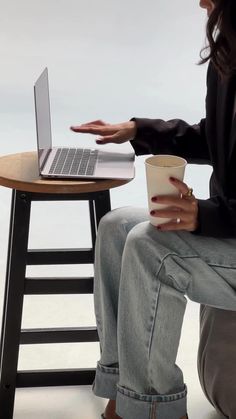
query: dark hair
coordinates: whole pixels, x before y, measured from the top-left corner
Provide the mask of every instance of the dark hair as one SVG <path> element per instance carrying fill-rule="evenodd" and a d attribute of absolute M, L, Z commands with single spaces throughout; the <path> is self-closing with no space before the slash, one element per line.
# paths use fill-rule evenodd
<path fill-rule="evenodd" d="M 198 64 L 204 64 L 210 59 L 222 78 L 230 76 L 234 73 L 236 73 L 236 0 L 213 0 L 215 7 L 209 17 L 206 28 L 206 32 L 208 43 L 208 45 L 201 50 L 200 54 L 201 60 Z M 207 56 L 203 57 L 203 51 L 209 51 Z"/>

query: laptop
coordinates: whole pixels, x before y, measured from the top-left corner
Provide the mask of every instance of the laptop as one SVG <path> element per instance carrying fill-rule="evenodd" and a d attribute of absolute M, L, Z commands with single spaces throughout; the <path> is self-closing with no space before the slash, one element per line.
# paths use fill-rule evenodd
<path fill-rule="evenodd" d="M 106 151 L 94 148 L 62 147 L 52 147 L 51 121 L 48 74 L 48 70 L 46 67 L 34 85 L 35 110 L 37 138 L 38 156 L 39 172 L 42 177 L 51 178 L 68 178 L 91 179 L 133 179 L 135 174 L 134 163 L 135 156 L 134 152 L 126 153 L 121 153 Z"/>

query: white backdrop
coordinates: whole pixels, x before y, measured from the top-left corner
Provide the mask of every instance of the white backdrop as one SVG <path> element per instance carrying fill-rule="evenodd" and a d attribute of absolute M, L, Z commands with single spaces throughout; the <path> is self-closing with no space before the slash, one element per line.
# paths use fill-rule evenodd
<path fill-rule="evenodd" d="M 33 95 L 33 84 L 44 67 L 49 66 L 53 137 L 54 144 L 85 144 L 94 145 L 93 137 L 74 134 L 69 129 L 70 125 L 100 118 L 113 123 L 128 120 L 133 116 L 169 119 L 180 117 L 191 123 L 197 123 L 205 114 L 205 80 L 206 66 L 197 66 L 200 48 L 204 45 L 206 14 L 198 5 L 197 0 L 186 0 L 171 2 L 151 0 L 146 4 L 139 0 L 120 1 L 110 0 L 43 0 L 39 1 L 25 0 L 11 0 L 7 2 L 0 0 L 0 54 L 1 58 L 0 75 L 0 154 L 36 149 L 36 140 Z M 137 161 L 137 177 L 131 184 L 116 191 L 111 195 L 115 206 L 126 204 L 146 205 L 143 158 L 139 157 Z M 186 180 L 193 186 L 197 196 L 203 198 L 208 196 L 208 179 L 210 167 L 199 168 L 194 166 L 187 169 Z M 130 148 L 130 144 L 126 145 L 116 147 Z M 0 205 L 4 205 L 3 198 Z"/>
<path fill-rule="evenodd" d="M 18 1 L 14 0 L 1 1 L 0 34 L 1 75 L 0 79 L 1 99 L 0 107 L 1 115 L 1 153 L 24 148 L 34 148 L 35 129 L 34 125 L 32 86 L 42 69 L 47 65 L 49 69 L 54 133 L 55 141 L 60 142 L 68 138 L 75 142 L 74 135 L 67 132 L 68 126 L 72 123 L 85 121 L 99 117 L 115 122 L 129 119 L 132 115 L 164 118 L 181 117 L 190 122 L 196 122 L 204 115 L 205 79 L 206 66 L 200 67 L 195 65 L 199 58 L 199 51 L 204 42 L 205 11 L 200 9 L 196 0 L 186 0 L 172 2 L 151 0 L 147 4 L 139 0 L 120 1 L 110 0 L 43 0 L 39 1 L 25 0 Z M 7 145 L 3 137 L 4 129 L 11 133 L 11 142 Z"/>
<path fill-rule="evenodd" d="M 36 139 L 33 94 L 33 84 L 45 66 L 49 67 L 53 136 L 54 145 L 67 144 L 95 145 L 92 136 L 77 135 L 69 131 L 70 125 L 100 118 L 112 122 L 126 121 L 132 117 L 182 118 L 191 123 L 197 123 L 205 114 L 205 84 L 206 66 L 197 66 L 200 48 L 204 45 L 206 13 L 200 9 L 197 0 L 168 1 L 152 0 L 145 2 L 141 0 L 20 0 L 0 0 L 0 98 L 0 155 L 36 149 Z M 87 246 L 91 242 L 85 223 L 87 219 L 87 207 L 73 204 L 44 204 L 33 205 L 30 239 L 31 247 L 46 246 Z M 67 297 L 60 301 L 60 312 L 58 316 L 58 297 L 48 299 L 36 297 L 26 302 L 24 325 L 29 327 L 40 326 L 73 325 L 94 323 L 92 300 L 83 298 L 85 310 L 78 313 L 78 300 L 71 298 L 69 304 L 72 311 L 69 313 Z M 144 156 L 136 159 L 136 179 L 127 185 L 112 191 L 111 195 L 113 207 L 128 205 L 146 206 L 146 189 L 144 171 Z M 6 256 L 10 199 L 10 191 L 0 187 L 0 290 L 3 291 Z M 208 198 L 208 181 L 211 170 L 208 166 L 188 166 L 185 180 L 193 187 L 197 198 Z M 195 342 L 195 353 L 198 337 L 197 306 L 190 302 L 190 319 L 195 319 L 194 327 L 187 323 L 186 344 Z M 62 356 L 63 351 L 54 353 L 43 361 L 43 350 L 41 346 L 36 357 L 44 366 L 54 366 L 58 355 Z M 35 367 L 31 347 L 24 349 L 21 359 L 22 365 Z M 64 361 L 69 367 L 71 360 L 76 360 L 76 351 L 72 352 L 70 357 L 67 350 Z M 130 144 L 119 146 L 113 144 L 114 148 L 130 149 Z M 94 365 L 98 352 L 98 348 L 90 363 Z M 87 318 L 85 314 L 88 304 L 91 308 Z M 196 375 L 196 358 L 188 363 L 194 362 Z M 71 273 L 77 275 L 75 266 Z M 203 396 L 201 403 L 207 402 Z M 184 356 L 182 362 L 188 362 Z M 63 226 L 63 234 L 59 229 Z"/>

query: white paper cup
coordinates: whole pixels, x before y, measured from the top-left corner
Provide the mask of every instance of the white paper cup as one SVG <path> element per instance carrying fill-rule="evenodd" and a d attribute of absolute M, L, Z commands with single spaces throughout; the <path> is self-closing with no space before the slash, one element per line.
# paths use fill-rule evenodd
<path fill-rule="evenodd" d="M 171 155 L 155 155 L 157 156 L 150 157 L 145 160 L 146 174 L 148 201 L 149 213 L 153 210 L 158 209 L 162 209 L 170 205 L 155 203 L 151 201 L 152 197 L 160 195 L 172 195 L 176 196 L 181 195 L 176 187 L 171 184 L 169 178 L 173 177 L 183 181 L 184 177 L 185 169 L 187 164 L 186 160 L 180 157 Z M 172 219 L 166 218 L 162 218 L 156 217 L 149 215 L 150 219 L 150 223 L 155 226 L 161 224 L 166 223 Z"/>

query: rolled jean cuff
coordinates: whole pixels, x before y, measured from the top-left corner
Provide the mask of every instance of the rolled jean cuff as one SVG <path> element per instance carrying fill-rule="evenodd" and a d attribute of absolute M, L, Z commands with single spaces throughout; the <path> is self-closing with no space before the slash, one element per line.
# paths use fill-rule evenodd
<path fill-rule="evenodd" d="M 116 399 L 117 391 L 117 384 L 119 380 L 119 368 L 113 367 L 104 366 L 98 362 L 97 365 L 96 374 L 95 379 L 93 383 L 92 390 L 93 392 L 96 396 L 109 399 L 114 400 Z"/>
<path fill-rule="evenodd" d="M 166 395 L 156 395 L 140 394 L 125 388 L 117 385 L 116 409 L 116 413 L 124 419 L 179 419 L 187 414 L 187 388 L 185 384 L 184 390 L 178 393 Z"/>

